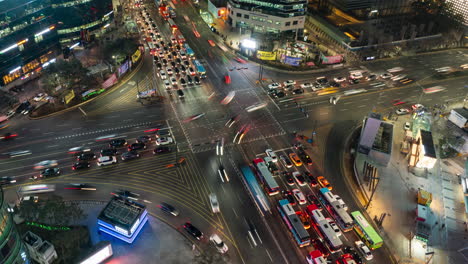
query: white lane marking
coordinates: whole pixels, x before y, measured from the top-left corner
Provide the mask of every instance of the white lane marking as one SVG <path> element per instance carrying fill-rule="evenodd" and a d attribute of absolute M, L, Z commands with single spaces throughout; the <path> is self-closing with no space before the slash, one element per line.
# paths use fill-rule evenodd
<path fill-rule="evenodd" d="M 60 146 L 58 145 L 50 145 L 45 148 L 52 148 Z"/>
<path fill-rule="evenodd" d="M 247 237 L 249 237 L 251 242 L 252 242 L 254 246 L 257 246 L 257 244 L 254 237 L 253 236 L 253 235 L 249 229 L 248 234 L 249 236 Z"/>
<path fill-rule="evenodd" d="M 265 248 L 265 250 L 271 262 L 273 263 L 273 260 L 268 250 L 268 249 Z"/>
<path fill-rule="evenodd" d="M 238 218 L 239 218 L 237 213 L 233 207 L 232 209 L 237 219 Z"/>
<path fill-rule="evenodd" d="M 359 106 L 357 107 L 359 108 L 366 107 L 366 105 L 361 105 Z"/>
<path fill-rule="evenodd" d="M 328 112 L 324 112 L 322 111 L 321 110 L 320 115 L 328 115 Z"/>
<path fill-rule="evenodd" d="M 83 128 L 81 127 L 77 127 L 79 128 L 73 128 L 70 130 L 78 130 Z"/>
<path fill-rule="evenodd" d="M 46 133 L 42 133 L 45 135 L 54 134 L 56 132 L 44 132 Z"/>
<path fill-rule="evenodd" d="M 349 101 L 347 102 L 341 103 L 344 104 L 351 104 L 353 102 Z"/>
<path fill-rule="evenodd" d="M 118 92 L 120 93 L 124 92 L 128 87 L 126 87 L 122 89 Z"/>
<path fill-rule="evenodd" d="M 87 116 L 87 113 L 80 107 L 77 108 L 82 112 L 84 116 Z"/>

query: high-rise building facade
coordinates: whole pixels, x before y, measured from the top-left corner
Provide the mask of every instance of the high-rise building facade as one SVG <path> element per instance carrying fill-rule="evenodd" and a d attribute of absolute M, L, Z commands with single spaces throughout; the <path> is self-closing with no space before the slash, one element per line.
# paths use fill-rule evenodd
<path fill-rule="evenodd" d="M 281 33 L 293 33 L 290 35 L 302 35 L 307 7 L 307 0 L 281 0 L 277 1 L 267 0 L 228 0 L 228 23 L 233 27 L 249 30 L 252 32 L 264 34 L 272 36 L 280 36 Z"/>
<path fill-rule="evenodd" d="M 67 47 L 68 43 L 73 44 L 80 41 L 91 41 L 93 34 L 97 34 L 107 27 L 112 17 L 112 0 L 9 0 L 0 1 L 0 87 L 21 79 L 26 80 L 36 75 L 42 68 L 47 66 L 54 58 L 60 54 L 62 48 Z"/>
<path fill-rule="evenodd" d="M 9 264 L 26 264 L 30 263 L 26 251 L 26 249 L 18 233 L 14 222 L 13 217 L 7 209 L 8 205 L 4 199 L 3 190 L 0 186 L 0 263 Z"/>

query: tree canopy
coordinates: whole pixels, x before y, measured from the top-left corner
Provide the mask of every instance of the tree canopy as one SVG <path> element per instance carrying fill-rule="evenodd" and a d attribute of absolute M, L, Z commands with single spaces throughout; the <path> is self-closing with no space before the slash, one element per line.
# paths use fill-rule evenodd
<path fill-rule="evenodd" d="M 104 59 L 117 65 L 123 63 L 126 57 L 131 55 L 135 52 L 138 47 L 138 43 L 136 39 L 132 38 L 119 38 L 109 42 L 106 42 L 102 50 L 102 52 Z"/>
<path fill-rule="evenodd" d="M 50 64 L 47 68 L 44 69 L 42 78 L 41 80 L 44 87 L 49 94 L 55 95 L 57 94 L 56 89 L 59 85 L 60 86 L 65 89 L 74 87 L 72 85 L 88 82 L 89 77 L 87 76 L 88 70 L 85 68 L 83 66 L 79 60 L 75 58 L 72 58 L 68 60 L 59 60 L 55 63 Z"/>

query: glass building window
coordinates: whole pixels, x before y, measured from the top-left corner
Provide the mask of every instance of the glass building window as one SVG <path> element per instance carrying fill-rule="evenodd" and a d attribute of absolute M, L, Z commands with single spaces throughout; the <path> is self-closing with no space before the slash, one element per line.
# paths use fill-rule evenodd
<path fill-rule="evenodd" d="M 249 15 L 245 14 L 244 13 L 244 18 L 247 19 L 249 19 Z"/>
<path fill-rule="evenodd" d="M 298 23 L 298 21 L 293 21 L 293 25 L 297 25 Z"/>
<path fill-rule="evenodd" d="M 291 22 L 287 22 L 286 21 L 285 26 L 290 26 L 291 24 Z"/>
<path fill-rule="evenodd" d="M 241 16 L 242 18 L 241 14 L 242 13 L 236 13 L 236 16 L 240 18 Z"/>

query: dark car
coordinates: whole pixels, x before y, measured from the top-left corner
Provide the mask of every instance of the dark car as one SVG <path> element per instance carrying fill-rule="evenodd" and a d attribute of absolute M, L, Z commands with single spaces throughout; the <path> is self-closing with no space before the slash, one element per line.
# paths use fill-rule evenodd
<path fill-rule="evenodd" d="M 351 79 L 349 80 L 350 84 L 358 84 L 360 82 L 359 79 Z"/>
<path fill-rule="evenodd" d="M 43 177 L 48 177 L 59 176 L 61 172 L 59 168 L 48 168 L 44 170 L 43 170 L 40 175 L 40 177 L 45 178 Z"/>
<path fill-rule="evenodd" d="M 352 247 L 347 246 L 343 248 L 343 253 L 348 254 L 350 254 L 353 258 L 357 264 L 362 264 L 363 262 L 362 258 L 361 257 L 356 250 Z"/>
<path fill-rule="evenodd" d="M 180 78 L 180 82 L 182 86 L 185 86 L 187 84 L 185 79 L 184 78 Z"/>
<path fill-rule="evenodd" d="M 180 65 L 181 72 L 184 74 L 186 74 L 187 69 L 184 65 Z"/>
<path fill-rule="evenodd" d="M 189 85 L 193 84 L 193 80 L 191 76 L 189 75 L 187 75 L 187 82 Z"/>
<path fill-rule="evenodd" d="M 176 51 L 172 51 L 171 54 L 175 59 L 178 55 Z"/>
<path fill-rule="evenodd" d="M 279 91 L 275 90 L 275 91 L 270 92 L 270 95 L 274 97 L 275 98 L 282 98 L 287 95 L 285 93 L 284 91 Z"/>
<path fill-rule="evenodd" d="M 176 67 L 174 67 L 174 71 L 176 74 L 180 74 L 180 70 Z"/>
<path fill-rule="evenodd" d="M 147 143 L 151 141 L 152 140 L 150 136 L 144 135 L 142 136 L 140 136 L 135 140 L 139 143 Z"/>
<path fill-rule="evenodd" d="M 177 67 L 176 66 L 176 63 L 174 61 L 170 61 L 172 62 L 170 63 L 173 68 Z"/>
<path fill-rule="evenodd" d="M 178 98 L 183 98 L 184 96 L 184 92 L 183 91 L 179 89 L 178 91 L 177 89 L 177 95 L 180 97 Z"/>
<path fill-rule="evenodd" d="M 29 108 L 28 107 L 32 104 L 28 101 L 25 101 L 19 105 L 16 110 L 16 113 L 20 113 L 25 110 Z"/>
<path fill-rule="evenodd" d="M 157 63 L 156 66 L 158 70 L 161 70 L 162 68 L 162 64 L 161 63 Z"/>
<path fill-rule="evenodd" d="M 308 165 L 312 165 L 312 160 L 308 154 L 303 150 L 301 149 L 298 153 L 298 154 L 300 158 L 304 163 Z"/>
<path fill-rule="evenodd" d="M 292 90 L 292 94 L 300 94 L 304 93 L 304 90 L 301 88 L 297 89 Z"/>
<path fill-rule="evenodd" d="M 318 183 L 315 177 L 309 172 L 305 172 L 306 177 L 306 181 L 309 182 L 312 187 L 318 186 L 317 185 Z"/>
<path fill-rule="evenodd" d="M 140 157 L 140 156 L 137 151 L 130 151 L 122 153 L 121 157 L 122 161 L 135 159 Z"/>
<path fill-rule="evenodd" d="M 186 67 L 189 67 L 190 66 L 190 62 L 186 60 L 184 60 L 183 63 Z"/>
<path fill-rule="evenodd" d="M 293 184 L 294 186 L 294 180 L 291 173 L 287 172 L 283 172 L 282 174 L 284 177 L 288 185 L 292 186 Z"/>
<path fill-rule="evenodd" d="M 79 161 L 87 161 L 92 160 L 96 158 L 96 155 L 92 152 L 85 152 L 81 154 L 77 157 L 78 162 Z"/>
<path fill-rule="evenodd" d="M 196 84 L 200 84 L 200 80 L 198 76 L 195 76 L 194 79 L 194 83 Z"/>
<path fill-rule="evenodd" d="M 181 64 L 182 62 L 180 58 L 178 58 L 175 60 L 177 64 Z"/>
<path fill-rule="evenodd" d="M 190 223 L 188 222 L 186 222 L 183 226 L 184 229 L 190 234 L 198 240 L 201 240 L 203 237 L 203 233 L 198 229 Z"/>
<path fill-rule="evenodd" d="M 10 184 L 18 182 L 15 179 L 15 178 L 9 176 L 5 176 L 0 178 L 0 184 L 1 186 Z"/>
<path fill-rule="evenodd" d="M 127 199 L 138 200 L 139 200 L 139 196 L 141 195 L 127 190 L 123 190 L 119 189 L 120 190 L 116 190 L 114 193 L 110 193 L 113 195 L 118 197 L 122 197 Z"/>
<path fill-rule="evenodd" d="M 320 209 L 322 209 L 322 206 L 320 202 L 316 196 L 312 194 L 307 194 L 306 197 L 308 201 L 312 204 L 314 204 Z"/>
<path fill-rule="evenodd" d="M 127 141 L 124 139 L 114 139 L 110 141 L 109 146 L 112 147 L 116 148 L 117 147 L 122 147 L 126 145 L 127 145 Z"/>
<path fill-rule="evenodd" d="M 94 186 L 89 184 L 83 183 L 70 183 L 65 185 L 64 189 L 71 190 L 76 190 L 91 191 L 95 191 L 98 189 Z"/>
<path fill-rule="evenodd" d="M 78 170 L 87 168 L 91 168 L 89 167 L 91 166 L 89 162 L 85 161 L 83 162 L 78 162 L 74 163 L 73 167 L 72 165 L 72 170 Z"/>
<path fill-rule="evenodd" d="M 290 191 L 283 191 L 283 194 L 284 196 L 288 201 L 291 205 L 295 205 L 296 203 L 296 201 L 293 195 Z"/>
<path fill-rule="evenodd" d="M 160 60 L 161 59 L 157 56 L 153 56 L 153 59 L 155 63 L 158 63 Z"/>
<path fill-rule="evenodd" d="M 338 88 L 339 86 L 340 88 L 340 83 L 338 83 L 334 81 L 333 81 L 329 83 L 330 86 Z"/>
<path fill-rule="evenodd" d="M 136 150 L 142 150 L 146 149 L 146 145 L 145 144 L 140 142 L 136 142 L 136 143 L 131 144 L 128 148 L 129 151 Z"/>
<path fill-rule="evenodd" d="M 179 214 L 178 210 L 171 205 L 167 203 L 163 202 L 162 201 L 158 207 L 164 212 L 170 214 L 174 216 L 178 216 Z"/>
<path fill-rule="evenodd" d="M 102 149 L 100 152 L 101 157 L 106 156 L 114 156 L 118 154 L 117 150 L 115 149 Z"/>
<path fill-rule="evenodd" d="M 171 148 L 166 146 L 161 146 L 159 147 L 158 147 L 153 150 L 153 154 L 160 154 L 167 153 L 171 152 Z"/>

